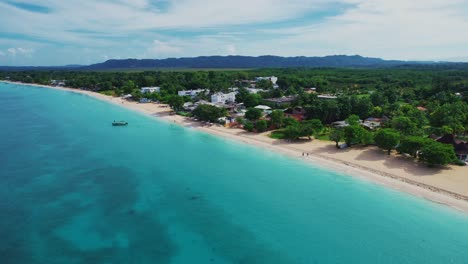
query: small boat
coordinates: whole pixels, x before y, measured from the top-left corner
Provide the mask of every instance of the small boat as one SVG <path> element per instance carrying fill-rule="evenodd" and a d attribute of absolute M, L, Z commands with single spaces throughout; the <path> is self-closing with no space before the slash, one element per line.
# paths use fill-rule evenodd
<path fill-rule="evenodd" d="M 127 126 L 128 124 L 128 122 L 124 121 L 113 121 L 112 124 L 112 126 Z"/>

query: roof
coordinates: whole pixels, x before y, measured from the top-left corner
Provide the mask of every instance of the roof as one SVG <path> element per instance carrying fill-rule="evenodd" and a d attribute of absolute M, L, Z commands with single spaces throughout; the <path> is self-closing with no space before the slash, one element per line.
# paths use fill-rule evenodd
<path fill-rule="evenodd" d="M 292 95 L 294 96 L 284 96 L 280 98 L 272 98 L 264 99 L 264 101 L 274 103 L 287 103 L 292 102 L 297 99 L 297 95 Z"/>
<path fill-rule="evenodd" d="M 337 96 L 324 94 L 325 95 L 318 95 L 317 98 L 324 99 L 337 99 Z"/>
<path fill-rule="evenodd" d="M 419 109 L 417 110 L 423 111 L 427 111 L 427 108 L 420 106 L 419 106 L 415 108 Z"/>
<path fill-rule="evenodd" d="M 447 134 L 437 139 L 436 140 L 436 141 L 441 143 L 453 145 L 454 147 L 455 153 L 458 155 L 464 155 L 468 154 L 468 143 L 460 140 L 455 139 L 455 136 L 452 134 Z"/>
<path fill-rule="evenodd" d="M 156 86 L 152 87 L 143 87 L 140 89 L 160 89 L 160 87 Z"/>
<path fill-rule="evenodd" d="M 257 105 L 259 106 L 255 106 L 254 108 L 264 110 L 271 110 L 271 107 L 263 105 Z"/>

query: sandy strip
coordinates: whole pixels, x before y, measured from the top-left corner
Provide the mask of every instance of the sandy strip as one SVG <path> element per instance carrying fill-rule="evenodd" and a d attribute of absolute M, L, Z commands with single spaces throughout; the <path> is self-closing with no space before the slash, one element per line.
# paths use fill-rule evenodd
<path fill-rule="evenodd" d="M 468 167 L 450 166 L 443 169 L 437 169 L 429 168 L 423 164 L 416 162 L 412 159 L 394 155 L 389 156 L 375 147 L 359 147 L 342 150 L 335 149 L 334 143 L 316 140 L 290 143 L 269 138 L 267 133 L 258 134 L 246 132 L 240 129 L 228 128 L 217 125 L 205 126 L 188 118 L 171 114 L 171 110 L 167 105 L 150 103 L 146 104 L 131 102 L 119 98 L 108 96 L 93 92 L 68 88 L 64 88 L 2 81 L 9 83 L 56 89 L 88 95 L 147 115 L 218 136 L 271 150 L 291 157 L 298 158 L 324 168 L 340 172 L 379 184 L 400 191 L 404 192 L 463 211 L 468 213 Z"/>

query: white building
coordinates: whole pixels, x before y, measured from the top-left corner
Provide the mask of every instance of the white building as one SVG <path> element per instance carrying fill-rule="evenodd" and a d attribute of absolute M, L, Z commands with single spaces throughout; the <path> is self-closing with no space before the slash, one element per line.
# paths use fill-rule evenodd
<path fill-rule="evenodd" d="M 160 87 L 142 87 L 141 89 L 141 93 L 151 93 L 155 92 L 159 93 L 160 91 Z"/>
<path fill-rule="evenodd" d="M 231 103 L 235 102 L 236 97 L 236 93 L 234 92 L 228 93 L 226 94 L 220 92 L 213 94 L 211 97 L 211 102 L 215 104 L 218 104 Z"/>
<path fill-rule="evenodd" d="M 271 81 L 273 85 L 276 85 L 276 83 L 278 79 L 278 77 L 272 76 L 268 77 L 256 77 L 255 79 L 257 82 L 261 80 L 267 80 Z"/>
<path fill-rule="evenodd" d="M 65 86 L 65 80 L 52 80 L 50 81 L 51 85 L 56 86 Z"/>
<path fill-rule="evenodd" d="M 317 98 L 322 99 L 336 99 L 339 97 L 332 95 L 328 94 L 324 94 L 322 95 L 318 95 Z"/>
<path fill-rule="evenodd" d="M 258 105 L 253 108 L 258 109 L 259 109 L 263 111 L 264 115 L 271 114 L 272 110 L 271 107 L 263 105 Z"/>
<path fill-rule="evenodd" d="M 188 96 L 192 97 L 192 98 L 196 96 L 200 93 L 205 92 L 205 94 L 210 92 L 208 91 L 210 90 L 202 89 L 199 89 L 195 90 L 186 90 L 178 91 L 178 95 L 181 96 Z"/>
<path fill-rule="evenodd" d="M 259 92 L 267 92 L 266 90 L 254 88 L 246 88 L 247 91 L 251 94 L 257 94 Z"/>

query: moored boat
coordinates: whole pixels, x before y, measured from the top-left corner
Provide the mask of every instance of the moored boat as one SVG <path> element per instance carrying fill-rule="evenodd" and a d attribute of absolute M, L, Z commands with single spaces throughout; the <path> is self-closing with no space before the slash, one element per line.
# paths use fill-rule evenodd
<path fill-rule="evenodd" d="M 115 121 L 115 120 L 112 122 L 112 126 L 127 126 L 128 124 L 128 122 L 124 121 Z"/>

